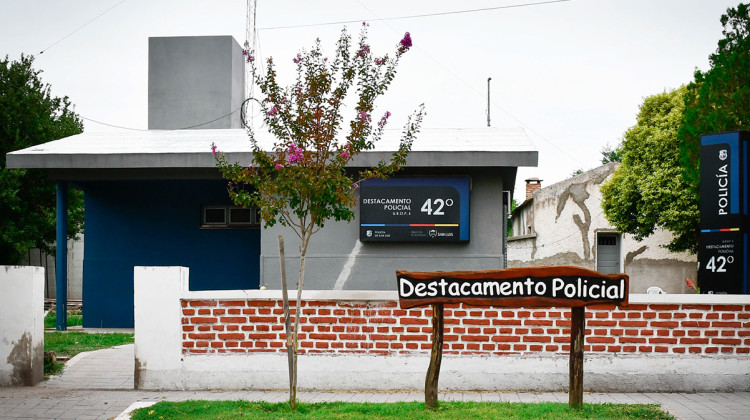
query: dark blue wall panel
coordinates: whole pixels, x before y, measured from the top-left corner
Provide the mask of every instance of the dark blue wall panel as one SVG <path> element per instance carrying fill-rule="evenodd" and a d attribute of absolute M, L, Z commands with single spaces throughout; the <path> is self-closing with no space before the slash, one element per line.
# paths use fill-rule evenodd
<path fill-rule="evenodd" d="M 260 233 L 258 229 L 200 229 L 202 205 L 229 205 L 225 181 L 220 180 L 182 181 L 124 181 L 90 182 L 81 184 L 86 194 L 83 291 L 84 327 L 133 327 L 133 266 L 185 266 L 190 268 L 190 290 L 205 290 L 251 289 L 259 286 Z"/>

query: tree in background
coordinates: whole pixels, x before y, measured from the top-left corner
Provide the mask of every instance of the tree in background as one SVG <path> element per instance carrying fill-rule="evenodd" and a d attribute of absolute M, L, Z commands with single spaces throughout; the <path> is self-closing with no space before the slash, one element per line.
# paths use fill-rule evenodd
<path fill-rule="evenodd" d="M 700 147 L 700 135 L 720 132 L 750 129 L 750 19 L 748 5 L 740 4 L 735 8 L 730 8 L 721 18 L 724 38 L 719 41 L 717 51 L 709 56 L 711 67 L 706 73 L 696 69 L 694 82 L 688 85 L 685 101 L 686 105 L 684 121 L 678 133 L 685 180 L 690 187 L 697 203 L 698 197 L 700 165 L 699 161 Z M 698 230 L 698 218 L 694 222 L 694 230 Z"/>
<path fill-rule="evenodd" d="M 695 253 L 697 246 L 697 232 L 691 227 L 698 214 L 697 204 L 691 191 L 682 178 L 677 133 L 682 121 L 686 88 L 682 87 L 676 90 L 647 97 L 641 106 L 636 125 L 628 130 L 619 149 L 622 161 L 610 180 L 601 186 L 603 210 L 607 218 L 620 232 L 632 234 L 637 241 L 651 235 L 658 227 L 674 232 L 674 238 L 666 247 L 672 251 L 690 250 Z"/>
<path fill-rule="evenodd" d="M 75 113 L 67 96 L 62 98 L 52 97 L 50 85 L 43 83 L 40 77 L 41 70 L 32 68 L 34 57 L 22 55 L 19 61 L 0 60 L 0 264 L 19 265 L 31 247 L 41 248 L 53 254 L 56 235 L 56 187 L 47 177 L 42 170 L 30 169 L 19 170 L 6 168 L 6 153 L 80 133 L 84 125 Z M 71 191 L 69 196 L 68 237 L 73 237 L 83 229 L 83 198 L 81 192 Z"/>
<path fill-rule="evenodd" d="M 373 115 L 375 99 L 384 93 L 395 76 L 399 59 L 413 45 L 408 32 L 400 42 L 393 56 L 376 56 L 370 49 L 364 23 L 358 44 L 352 53 L 351 38 L 344 29 L 331 61 L 321 53 L 319 40 L 311 51 L 303 51 L 293 59 L 297 72 L 296 82 L 284 88 L 278 84 L 274 60 L 268 58 L 266 76 L 258 74 L 252 51 L 245 51 L 255 80 L 263 95 L 260 101 L 264 122 L 276 139 L 271 150 L 264 150 L 259 144 L 253 131 L 249 130 L 253 159 L 250 164 L 229 163 L 224 155 L 216 152 L 216 145 L 212 145 L 219 169 L 229 182 L 230 196 L 234 203 L 246 207 L 258 207 L 265 227 L 279 223 L 292 229 L 300 240 L 300 262 L 295 315 L 300 314 L 306 255 L 310 239 L 328 220 L 353 221 L 358 183 L 367 178 L 384 178 L 394 173 L 404 164 L 423 117 L 423 107 L 413 114 L 405 126 L 399 148 L 388 160 L 381 160 L 377 167 L 354 173 L 345 167 L 358 154 L 372 149 L 380 138 L 391 114 L 386 111 L 377 121 Z M 297 356 L 299 318 L 295 316 L 294 329 L 290 331 L 288 309 L 284 308 L 287 321 L 287 350 L 290 355 L 290 406 L 296 410 Z M 350 109 L 351 119 L 346 123 L 342 114 Z M 355 89 L 353 101 L 346 101 L 351 89 Z"/>
<path fill-rule="evenodd" d="M 636 126 L 628 130 L 622 145 L 618 148 L 622 163 L 612 178 L 603 188 L 603 207 L 608 220 L 622 232 L 633 234 L 636 239 L 647 237 L 658 227 L 670 230 L 675 237 L 667 247 L 670 251 L 689 251 L 694 253 L 698 250 L 699 202 L 699 171 L 700 135 L 718 132 L 750 129 L 750 18 L 747 4 L 740 4 L 735 8 L 730 8 L 721 18 L 724 38 L 719 41 L 717 51 L 709 56 L 711 68 L 704 72 L 696 69 L 694 81 L 684 88 L 647 98 L 642 106 Z M 678 96 L 682 98 L 682 104 L 673 102 Z M 675 158 L 675 150 L 679 150 L 679 156 Z"/>
<path fill-rule="evenodd" d="M 622 162 L 621 150 L 621 146 L 613 147 L 607 144 L 600 150 L 602 157 L 601 162 L 603 165 L 608 163 L 615 162 Z"/>

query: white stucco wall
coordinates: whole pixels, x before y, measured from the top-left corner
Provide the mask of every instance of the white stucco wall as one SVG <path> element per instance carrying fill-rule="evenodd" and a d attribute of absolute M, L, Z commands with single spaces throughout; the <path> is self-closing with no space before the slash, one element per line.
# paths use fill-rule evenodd
<path fill-rule="evenodd" d="M 508 267 L 555 265 L 574 265 L 597 270 L 597 233 L 617 231 L 606 219 L 601 206 L 602 195 L 599 188 L 613 173 L 618 164 L 610 163 L 562 182 L 541 189 L 534 193 L 532 203 L 523 207 L 514 217 L 533 227 L 530 235 L 528 231 L 508 239 Z M 697 257 L 688 253 L 672 253 L 662 246 L 671 241 L 672 235 L 669 231 L 658 230 L 640 243 L 627 234 L 621 234 L 620 259 L 620 270 L 630 275 L 630 293 L 645 293 L 650 286 L 660 287 L 667 293 L 691 293 L 684 279 L 696 280 Z M 514 221 L 514 229 L 519 222 Z"/>
<path fill-rule="evenodd" d="M 43 380 L 44 324 L 44 297 L 43 293 L 44 271 L 41 267 L 0 266 L 0 386 L 32 386 Z"/>
<path fill-rule="evenodd" d="M 135 372 L 134 385 L 136 389 L 153 388 L 154 377 L 162 379 L 161 385 L 155 388 L 180 388 L 176 376 L 170 372 L 179 371 L 182 364 L 182 342 L 180 297 L 183 291 L 188 289 L 189 268 L 185 267 L 134 267 L 134 290 L 135 362 Z"/>

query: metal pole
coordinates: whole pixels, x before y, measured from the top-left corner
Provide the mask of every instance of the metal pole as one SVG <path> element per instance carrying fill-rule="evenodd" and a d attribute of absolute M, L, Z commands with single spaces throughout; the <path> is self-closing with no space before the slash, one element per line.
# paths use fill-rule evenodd
<path fill-rule="evenodd" d="M 67 198 L 68 188 L 67 182 L 61 181 L 57 182 L 56 197 L 56 330 L 64 332 L 67 328 L 67 220 L 68 200 Z"/>
<path fill-rule="evenodd" d="M 490 85 L 491 77 L 488 77 L 487 82 L 488 87 L 487 88 L 487 126 L 490 127 Z"/>

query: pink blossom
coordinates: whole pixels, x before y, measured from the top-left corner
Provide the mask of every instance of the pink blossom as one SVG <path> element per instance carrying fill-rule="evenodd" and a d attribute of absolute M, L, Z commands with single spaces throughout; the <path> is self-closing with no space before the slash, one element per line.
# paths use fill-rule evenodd
<path fill-rule="evenodd" d="M 392 114 L 388 111 L 386 111 L 386 112 L 379 122 L 378 125 L 378 127 L 382 129 L 386 124 L 388 119 L 391 115 Z"/>
<path fill-rule="evenodd" d="M 412 42 L 411 37 L 409 32 L 406 32 L 403 39 L 400 41 L 401 47 L 402 45 L 405 49 L 409 49 L 412 45 Z"/>
<path fill-rule="evenodd" d="M 304 148 L 298 147 L 294 144 L 290 144 L 289 149 L 288 161 L 290 164 L 297 163 L 302 161 L 304 157 Z"/>
<path fill-rule="evenodd" d="M 374 60 L 377 65 L 381 65 L 385 63 L 385 58 L 375 58 L 375 60 Z"/>
<path fill-rule="evenodd" d="M 278 163 L 275 165 L 275 169 L 277 170 L 280 170 L 285 167 L 280 163 Z"/>
<path fill-rule="evenodd" d="M 269 110 L 268 114 L 271 116 L 275 115 L 278 112 L 279 108 L 275 105 Z"/>
<path fill-rule="evenodd" d="M 358 189 L 359 188 L 359 184 L 357 183 L 356 182 L 353 186 L 354 189 Z"/>
<path fill-rule="evenodd" d="M 368 122 L 370 119 L 370 117 L 366 111 L 361 111 L 359 114 L 360 120 L 363 122 Z"/>
<path fill-rule="evenodd" d="M 340 156 L 345 159 L 348 159 L 350 156 L 349 152 L 346 150 L 344 150 L 344 151 L 340 153 Z"/>
<path fill-rule="evenodd" d="M 366 56 L 369 52 L 370 54 L 370 47 L 367 45 L 363 45 L 361 50 L 358 53 L 359 56 Z"/>
<path fill-rule="evenodd" d="M 212 153 L 215 157 L 216 153 L 217 148 L 215 144 L 213 144 L 211 145 Z"/>
<path fill-rule="evenodd" d="M 294 63 L 297 64 L 301 62 L 302 60 L 301 54 L 298 53 L 296 57 L 293 60 Z"/>
<path fill-rule="evenodd" d="M 253 55 L 252 55 L 248 49 L 244 49 L 243 51 L 243 55 L 247 56 L 246 60 L 248 63 L 253 61 L 254 59 Z"/>
<path fill-rule="evenodd" d="M 400 45 L 398 49 L 398 55 L 400 55 L 407 51 L 412 45 L 412 40 L 409 32 L 406 32 L 404 36 L 400 42 Z"/>

